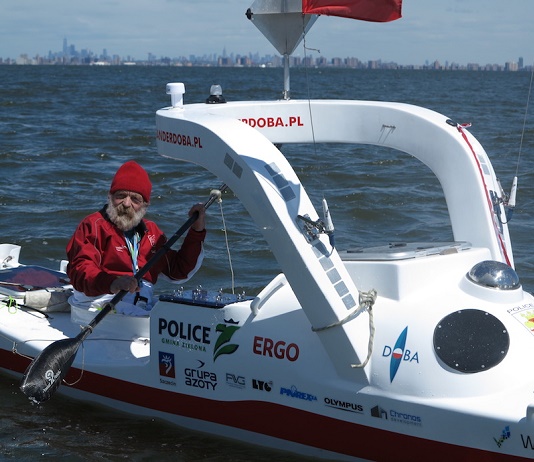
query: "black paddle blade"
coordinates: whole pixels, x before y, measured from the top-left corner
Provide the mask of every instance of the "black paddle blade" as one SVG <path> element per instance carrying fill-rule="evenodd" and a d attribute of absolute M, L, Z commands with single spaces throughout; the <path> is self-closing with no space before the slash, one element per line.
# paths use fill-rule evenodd
<path fill-rule="evenodd" d="M 75 357 L 82 340 L 77 337 L 73 339 L 69 338 L 56 341 L 45 348 L 30 364 L 24 374 L 20 387 L 21 391 L 33 402 L 40 403 L 48 400 L 59 386 L 61 382 L 66 375 Z"/>

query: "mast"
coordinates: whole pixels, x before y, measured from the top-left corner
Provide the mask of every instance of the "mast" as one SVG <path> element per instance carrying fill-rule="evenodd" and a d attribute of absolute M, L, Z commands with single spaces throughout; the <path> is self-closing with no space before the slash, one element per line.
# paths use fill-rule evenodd
<path fill-rule="evenodd" d="M 289 100 L 290 98 L 290 75 L 289 56 L 288 54 L 284 54 L 283 59 L 284 57 L 284 84 L 283 99 L 285 100 Z"/>
<path fill-rule="evenodd" d="M 315 22 L 318 16 L 314 14 L 303 14 L 302 9 L 302 0 L 255 0 L 251 7 L 246 11 L 246 15 L 284 58 L 284 84 L 283 97 L 286 101 L 290 99 L 290 72 L 289 57 L 300 43 L 305 35 Z"/>

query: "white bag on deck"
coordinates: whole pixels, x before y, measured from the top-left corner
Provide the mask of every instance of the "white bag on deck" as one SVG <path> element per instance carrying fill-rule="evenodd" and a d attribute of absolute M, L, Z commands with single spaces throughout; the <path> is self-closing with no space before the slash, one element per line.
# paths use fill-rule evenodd
<path fill-rule="evenodd" d="M 68 289 L 42 289 L 38 290 L 28 291 L 24 293 L 24 305 L 44 312 L 70 311 L 70 304 L 68 303 L 68 299 L 72 294 L 72 290 Z"/>

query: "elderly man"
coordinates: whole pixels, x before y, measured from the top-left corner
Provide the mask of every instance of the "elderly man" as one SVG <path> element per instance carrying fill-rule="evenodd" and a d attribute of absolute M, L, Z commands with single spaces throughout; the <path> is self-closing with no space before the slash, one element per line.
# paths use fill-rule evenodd
<path fill-rule="evenodd" d="M 187 233 L 180 250 L 170 250 L 146 273 L 139 286 L 134 275 L 165 243 L 167 239 L 164 234 L 155 223 L 144 218 L 149 203 L 152 186 L 146 171 L 135 161 L 129 161 L 122 165 L 115 174 L 108 195 L 108 203 L 99 211 L 84 218 L 75 231 L 66 249 L 69 263 L 66 271 L 75 290 L 69 301 L 72 306 L 83 308 L 100 308 L 122 289 L 129 292 L 116 307 L 117 312 L 137 316 L 147 315 L 153 304 L 153 286 L 161 274 L 176 282 L 182 282 L 190 278 L 200 267 L 203 257 L 203 242 L 205 238 L 205 211 L 202 204 L 195 204 L 189 212 L 190 217 L 196 210 L 200 214 Z"/>

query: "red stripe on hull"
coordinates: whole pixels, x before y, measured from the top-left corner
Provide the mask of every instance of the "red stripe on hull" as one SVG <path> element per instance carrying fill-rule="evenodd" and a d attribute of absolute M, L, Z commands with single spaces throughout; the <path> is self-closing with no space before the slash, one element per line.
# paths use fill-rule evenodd
<path fill-rule="evenodd" d="M 399 460 L 444 462 L 459 461 L 517 462 L 531 459 L 484 451 L 410 436 L 343 421 L 301 410 L 261 401 L 217 401 L 149 387 L 86 371 L 83 371 L 82 379 L 77 382 L 74 388 L 115 400 L 165 413 L 201 420 L 241 429 L 329 451 L 380 462 L 389 462 Z M 10 351 L 0 350 L 0 367 L 22 374 L 31 361 Z M 75 381 L 80 377 L 81 369 L 72 368 L 67 376 L 66 381 Z"/>

